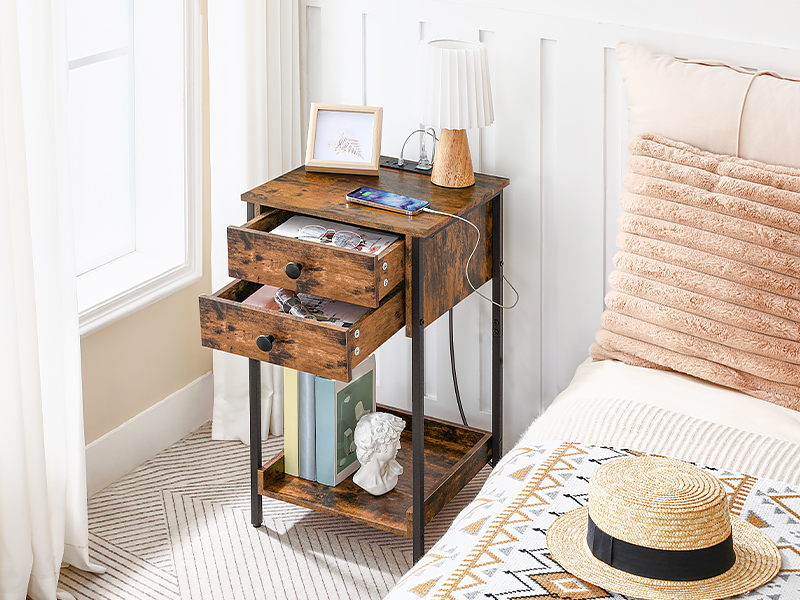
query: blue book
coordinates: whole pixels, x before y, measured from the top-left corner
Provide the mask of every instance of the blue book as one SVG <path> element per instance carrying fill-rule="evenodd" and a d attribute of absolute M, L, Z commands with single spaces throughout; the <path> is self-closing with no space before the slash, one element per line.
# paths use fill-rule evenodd
<path fill-rule="evenodd" d="M 316 480 L 324 485 L 335 486 L 352 474 L 360 467 L 356 454 L 354 434 L 356 424 L 362 415 L 375 411 L 375 394 L 376 390 L 375 359 L 374 354 L 354 368 L 352 379 L 348 384 L 321 377 L 316 377 L 315 387 L 316 429 Z"/>
<path fill-rule="evenodd" d="M 315 427 L 316 412 L 315 407 L 315 375 L 298 371 L 298 473 L 299 477 L 313 481 L 315 480 L 316 472 L 315 462 L 316 458 L 315 441 L 316 434 Z"/>

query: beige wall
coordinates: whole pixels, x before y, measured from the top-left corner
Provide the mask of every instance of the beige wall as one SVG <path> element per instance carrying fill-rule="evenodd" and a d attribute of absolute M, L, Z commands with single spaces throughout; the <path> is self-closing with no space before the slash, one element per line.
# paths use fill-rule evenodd
<path fill-rule="evenodd" d="M 83 339 L 81 343 L 84 404 L 85 437 L 88 444 L 200 377 L 211 369 L 211 351 L 200 346 L 198 295 L 209 291 L 210 278 L 207 274 L 198 282 Z"/>
<path fill-rule="evenodd" d="M 205 24 L 206 0 L 202 0 L 203 23 L 203 175 L 202 179 L 203 215 L 203 276 L 199 281 L 145 308 L 82 339 L 81 343 L 84 404 L 85 437 L 88 444 L 212 370 L 211 352 L 200 344 L 198 295 L 210 292 L 210 179 L 208 97 L 208 63 L 207 28 Z"/>

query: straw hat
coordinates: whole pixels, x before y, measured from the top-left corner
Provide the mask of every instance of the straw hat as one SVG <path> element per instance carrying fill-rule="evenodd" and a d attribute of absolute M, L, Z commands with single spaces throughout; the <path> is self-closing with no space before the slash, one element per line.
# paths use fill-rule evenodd
<path fill-rule="evenodd" d="M 607 590 L 649 600 L 717 600 L 749 591 L 771 580 L 779 571 L 781 564 L 780 554 L 774 543 L 758 529 L 729 512 L 726 494 L 720 482 L 708 473 L 690 464 L 672 459 L 644 456 L 615 459 L 597 468 L 590 477 L 588 505 L 562 515 L 549 527 L 547 544 L 554 559 L 566 570 L 577 577 Z"/>

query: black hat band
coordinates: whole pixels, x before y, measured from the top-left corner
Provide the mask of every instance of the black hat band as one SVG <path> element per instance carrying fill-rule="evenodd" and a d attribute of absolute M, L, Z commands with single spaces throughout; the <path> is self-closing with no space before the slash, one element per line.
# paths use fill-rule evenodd
<path fill-rule="evenodd" d="M 718 544 L 706 548 L 691 550 L 667 550 L 644 547 L 615 538 L 596 526 L 591 517 L 588 515 L 587 543 L 590 550 L 597 559 L 616 569 L 635 575 L 652 579 L 672 581 L 694 581 L 712 578 L 725 572 L 735 564 L 736 558 L 731 535 Z"/>

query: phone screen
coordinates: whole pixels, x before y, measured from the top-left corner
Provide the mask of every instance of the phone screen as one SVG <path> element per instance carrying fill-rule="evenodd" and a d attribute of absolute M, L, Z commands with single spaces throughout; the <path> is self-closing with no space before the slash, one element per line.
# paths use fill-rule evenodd
<path fill-rule="evenodd" d="M 362 187 L 347 194 L 347 198 L 349 201 L 404 213 L 407 214 L 415 214 L 421 211 L 421 209 L 429 205 L 428 201 L 416 199 L 394 193 L 367 187 Z"/>

